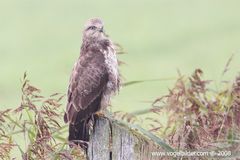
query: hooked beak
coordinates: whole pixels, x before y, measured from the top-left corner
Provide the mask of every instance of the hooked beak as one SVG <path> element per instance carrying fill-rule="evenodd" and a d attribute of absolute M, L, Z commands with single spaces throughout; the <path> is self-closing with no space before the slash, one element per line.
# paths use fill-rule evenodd
<path fill-rule="evenodd" d="M 104 32 L 103 28 L 102 26 L 99 30 L 99 32 Z"/>

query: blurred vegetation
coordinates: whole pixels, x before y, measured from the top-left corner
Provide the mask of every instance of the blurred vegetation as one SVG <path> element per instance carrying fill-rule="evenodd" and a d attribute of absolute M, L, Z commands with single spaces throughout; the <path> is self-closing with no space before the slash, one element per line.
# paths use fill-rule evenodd
<path fill-rule="evenodd" d="M 173 88 L 169 89 L 169 93 L 156 99 L 152 104 L 152 107 L 147 110 L 130 113 L 119 111 L 113 113 L 113 117 L 123 123 L 153 140 L 163 148 L 168 151 L 180 150 L 195 151 L 193 150 L 209 151 L 216 150 L 231 151 L 231 157 L 239 157 L 240 143 L 239 144 L 240 135 L 240 76 L 237 76 L 234 82 L 226 81 L 221 81 L 221 88 L 217 91 L 208 86 L 212 81 L 202 79 L 202 70 L 196 69 L 192 76 L 188 77 L 180 74 Z M 22 82 L 22 98 L 21 105 L 15 109 L 8 109 L 0 111 L 0 158 L 4 159 L 19 158 L 20 155 L 24 159 L 85 159 L 84 151 L 78 146 L 68 147 L 67 136 L 67 125 L 62 123 L 63 113 L 61 101 L 64 96 L 58 93 L 53 94 L 48 97 L 42 96 L 39 89 L 31 85 L 24 74 Z M 223 74 L 227 72 L 231 58 L 225 67 Z M 167 113 L 167 122 L 164 124 L 162 117 Z M 126 83 L 125 87 L 137 83 L 142 83 L 134 81 L 133 83 Z M 146 115 L 143 118 L 142 114 Z"/>
<path fill-rule="evenodd" d="M 22 98 L 21 105 L 15 109 L 10 109 L 4 110 L 0 112 L 0 121 L 1 125 L 0 130 L 0 158 L 3 159 L 21 158 L 25 160 L 46 159 L 84 159 L 85 157 L 83 150 L 79 146 L 75 146 L 71 148 L 68 147 L 67 137 L 67 133 L 68 129 L 67 125 L 63 123 L 62 116 L 63 118 L 63 112 L 61 108 L 61 101 L 64 96 L 58 93 L 53 94 L 48 97 L 44 97 L 40 94 L 40 90 L 29 83 L 26 77 L 26 72 L 22 82 Z"/>
<path fill-rule="evenodd" d="M 201 69 L 196 69 L 192 76 L 182 75 L 179 71 L 179 76 L 173 88 L 169 89 L 169 93 L 158 98 L 153 102 L 151 108 L 140 110 L 130 113 L 118 111 L 114 113 L 115 118 L 127 121 L 132 128 L 137 129 L 160 145 L 168 150 L 181 151 L 216 151 L 218 154 L 220 151 L 227 152 L 228 155 L 221 154 L 224 158 L 240 158 L 240 101 L 240 75 L 237 76 L 233 82 L 224 80 L 219 82 L 219 88 L 216 90 L 211 87 L 212 80 L 205 80 L 202 78 L 203 72 Z M 223 77 L 229 69 L 229 65 L 233 58 L 233 55 L 228 61 L 222 73 Z M 201 159 L 207 159 L 210 157 L 201 157 Z"/>

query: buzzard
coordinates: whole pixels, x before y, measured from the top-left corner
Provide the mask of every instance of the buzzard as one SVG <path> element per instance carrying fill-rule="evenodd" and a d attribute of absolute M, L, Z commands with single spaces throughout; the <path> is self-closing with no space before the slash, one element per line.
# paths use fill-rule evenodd
<path fill-rule="evenodd" d="M 100 113 L 109 105 L 110 101 L 110 97 L 119 90 L 120 82 L 118 67 L 118 62 L 117 60 L 115 47 L 113 43 L 103 31 L 103 22 L 99 18 L 95 18 L 87 21 L 83 33 L 83 39 L 79 58 L 75 64 L 71 74 L 67 97 L 67 102 L 66 111 L 64 117 L 64 121 L 69 124 L 69 136 L 68 138 L 69 142 L 73 142 L 76 144 L 81 144 L 82 141 L 86 142 L 89 141 L 89 136 L 90 124 L 93 122 L 94 116 L 97 112 Z"/>

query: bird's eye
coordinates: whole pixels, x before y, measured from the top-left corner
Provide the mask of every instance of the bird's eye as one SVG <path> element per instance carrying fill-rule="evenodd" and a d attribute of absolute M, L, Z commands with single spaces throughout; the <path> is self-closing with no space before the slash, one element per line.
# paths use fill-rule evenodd
<path fill-rule="evenodd" d="M 94 26 L 91 26 L 87 29 L 90 30 L 94 30 L 98 27 Z"/>

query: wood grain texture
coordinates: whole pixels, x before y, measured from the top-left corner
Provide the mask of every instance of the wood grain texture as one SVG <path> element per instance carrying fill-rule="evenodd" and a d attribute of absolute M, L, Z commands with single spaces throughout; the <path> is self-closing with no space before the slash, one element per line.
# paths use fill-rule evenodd
<path fill-rule="evenodd" d="M 91 160 L 109 160 L 110 158 L 110 146 L 109 148 L 110 142 L 110 132 L 109 123 L 107 119 L 100 119 L 96 121 L 96 122 L 93 133 L 90 140 L 88 150 L 88 159 Z"/>
<path fill-rule="evenodd" d="M 89 160 L 155 160 L 160 159 L 160 157 L 152 156 L 151 152 L 162 151 L 161 147 L 157 145 L 151 140 L 147 138 L 141 134 L 131 129 L 127 125 L 121 124 L 116 121 L 111 121 L 104 118 L 99 118 L 96 122 L 93 133 L 89 142 L 88 157 Z"/>

